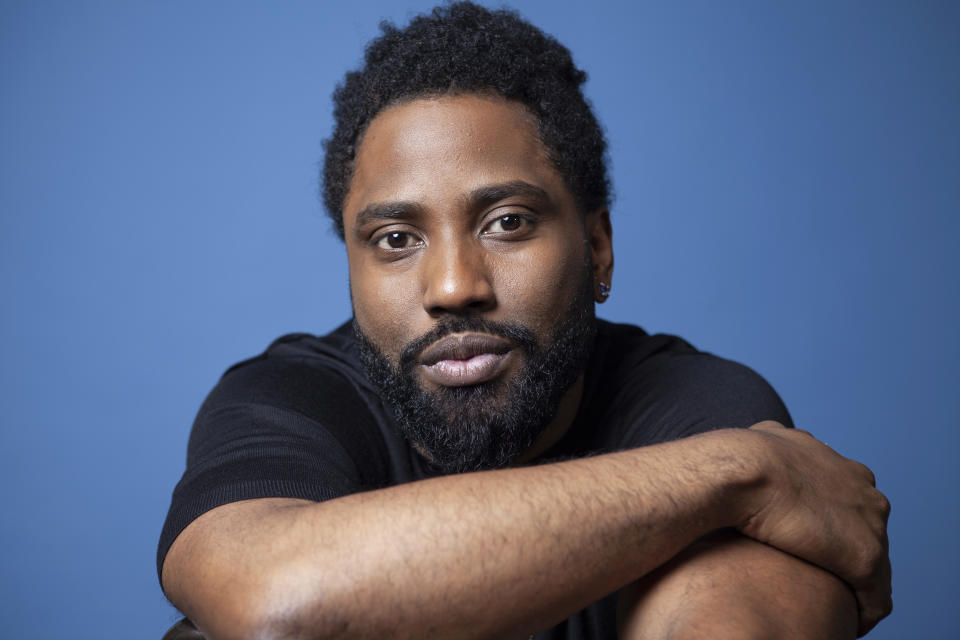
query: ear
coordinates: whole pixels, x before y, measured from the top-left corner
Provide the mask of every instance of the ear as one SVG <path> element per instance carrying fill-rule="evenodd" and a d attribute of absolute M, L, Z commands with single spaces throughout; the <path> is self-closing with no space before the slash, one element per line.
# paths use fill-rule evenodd
<path fill-rule="evenodd" d="M 590 248 L 592 261 L 594 294 L 596 301 L 601 303 L 607 300 L 612 282 L 613 264 L 612 230 L 608 210 L 604 208 L 588 213 L 585 219 L 587 236 Z"/>

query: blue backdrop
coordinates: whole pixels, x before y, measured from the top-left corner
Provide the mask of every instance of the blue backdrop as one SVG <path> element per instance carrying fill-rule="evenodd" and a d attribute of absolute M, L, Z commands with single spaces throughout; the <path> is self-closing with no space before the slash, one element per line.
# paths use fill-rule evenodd
<path fill-rule="evenodd" d="M 101 638 L 101 623 L 123 629 L 109 635 L 157 640 L 177 616 L 159 591 L 154 564 L 155 545 L 172 489 L 182 471 L 188 429 L 201 400 L 228 364 L 259 351 L 280 332 L 326 332 L 349 315 L 345 256 L 316 199 L 321 140 L 330 133 L 330 92 L 346 70 L 356 66 L 381 17 L 402 21 L 429 2 L 302 2 L 36 2 L 0 1 L 0 269 L 2 300 L 0 523 L 0 618 L 10 638 Z M 591 77 L 587 90 L 609 135 L 617 200 L 613 212 L 617 265 L 613 297 L 602 315 L 682 335 L 701 348 L 751 364 L 779 389 L 797 421 L 843 453 L 871 465 L 894 506 L 890 525 L 896 610 L 870 638 L 956 638 L 951 612 L 960 588 L 958 482 L 960 275 L 960 3 L 927 1 L 689 2 L 516 3 L 523 14 L 568 45 Z"/>

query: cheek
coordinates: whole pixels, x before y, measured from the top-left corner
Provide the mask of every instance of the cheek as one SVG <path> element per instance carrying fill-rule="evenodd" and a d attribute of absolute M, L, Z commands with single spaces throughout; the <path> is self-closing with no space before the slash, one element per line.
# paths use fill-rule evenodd
<path fill-rule="evenodd" d="M 510 308 L 511 315 L 523 316 L 525 324 L 542 333 L 550 333 L 580 291 L 585 271 L 585 258 L 582 245 L 574 243 L 558 243 L 536 251 L 532 251 L 513 261 L 508 261 L 498 269 L 499 299 L 502 305 Z"/>
<path fill-rule="evenodd" d="M 413 325 L 411 314 L 417 311 L 419 300 L 415 288 L 411 286 L 409 279 L 397 274 L 383 273 L 383 269 L 374 269 L 358 261 L 350 260 L 350 288 L 354 314 L 362 331 L 379 349 L 393 360 L 397 357 L 403 346 L 416 337 L 410 332 Z"/>

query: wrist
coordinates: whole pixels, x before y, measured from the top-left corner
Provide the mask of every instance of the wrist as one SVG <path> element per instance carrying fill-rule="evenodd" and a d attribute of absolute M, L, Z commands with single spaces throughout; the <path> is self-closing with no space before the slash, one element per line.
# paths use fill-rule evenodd
<path fill-rule="evenodd" d="M 769 468 L 770 456 L 765 452 L 766 448 L 761 435 L 746 429 L 720 429 L 697 437 L 702 439 L 703 458 L 702 465 L 708 480 L 718 490 L 708 514 L 714 530 L 728 528 L 740 529 L 754 517 L 764 503 L 763 497 L 765 488 L 769 486 L 771 475 Z"/>

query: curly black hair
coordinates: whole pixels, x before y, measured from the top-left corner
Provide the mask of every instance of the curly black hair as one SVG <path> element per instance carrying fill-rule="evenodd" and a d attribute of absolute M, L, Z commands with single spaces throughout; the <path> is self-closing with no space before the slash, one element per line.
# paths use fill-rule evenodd
<path fill-rule="evenodd" d="M 366 46 L 364 67 L 348 73 L 333 95 L 335 124 L 332 136 L 324 142 L 323 201 L 341 240 L 344 236 L 342 208 L 352 175 L 356 151 L 366 127 L 380 111 L 404 101 L 431 95 L 474 93 L 496 94 L 523 104 L 536 116 L 539 135 L 551 159 L 575 197 L 582 213 L 609 206 L 610 190 L 606 164 L 606 142 L 602 130 L 580 88 L 587 75 L 575 66 L 568 48 L 509 10 L 492 11 L 469 2 L 459 2 L 435 8 L 429 13 L 415 17 L 403 30 L 386 21 L 380 24 L 382 34 Z"/>

